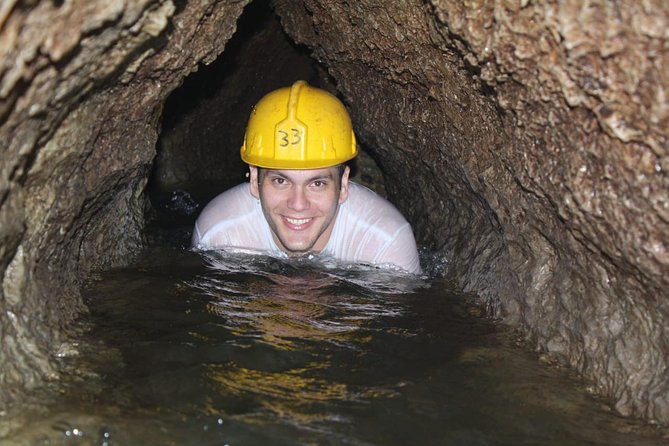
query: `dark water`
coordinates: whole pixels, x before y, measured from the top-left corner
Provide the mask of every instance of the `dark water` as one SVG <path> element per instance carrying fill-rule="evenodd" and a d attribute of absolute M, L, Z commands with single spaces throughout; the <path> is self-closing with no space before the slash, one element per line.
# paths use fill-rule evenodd
<path fill-rule="evenodd" d="M 344 269 L 306 261 L 286 262 L 260 257 L 224 256 L 208 257 L 162 246 L 148 251 L 136 266 L 99 275 L 84 291 L 91 313 L 83 317 L 70 343 L 63 345 L 58 355 L 68 377 L 53 384 L 28 411 L 27 425 L 4 440 L 5 444 L 159 445 L 661 445 L 668 441 L 652 428 L 615 416 L 606 405 L 587 394 L 576 379 L 539 361 L 535 355 L 516 345 L 510 332 L 483 319 L 470 299 L 442 280 L 425 280 L 368 269 Z"/>

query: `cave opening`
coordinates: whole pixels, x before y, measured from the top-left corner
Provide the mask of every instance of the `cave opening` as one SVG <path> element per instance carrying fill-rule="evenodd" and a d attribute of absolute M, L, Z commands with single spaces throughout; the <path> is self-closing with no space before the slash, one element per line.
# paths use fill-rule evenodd
<path fill-rule="evenodd" d="M 149 229 L 183 227 L 180 243 L 186 244 L 187 233 L 202 207 L 216 195 L 246 180 L 247 167 L 240 159 L 239 152 L 248 118 L 253 106 L 263 96 L 274 89 L 290 85 L 297 80 L 306 80 L 309 84 L 338 95 L 335 81 L 328 73 L 326 68 L 310 56 L 308 49 L 293 42 L 283 29 L 270 0 L 255 0 L 246 6 L 237 23 L 237 29 L 227 44 L 225 50 L 215 61 L 208 65 L 201 64 L 167 99 L 163 110 L 161 129 L 157 142 L 156 155 L 147 186 L 147 192 L 151 206 L 148 217 Z M 384 178 L 379 166 L 363 142 L 358 140 L 360 155 L 350 162 L 351 178 L 385 196 Z"/>

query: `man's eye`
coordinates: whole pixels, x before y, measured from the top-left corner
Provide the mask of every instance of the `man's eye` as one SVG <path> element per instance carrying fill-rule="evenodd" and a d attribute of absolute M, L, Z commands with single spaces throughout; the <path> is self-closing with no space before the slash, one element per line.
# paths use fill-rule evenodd
<path fill-rule="evenodd" d="M 272 179 L 272 182 L 277 185 L 281 185 L 285 184 L 285 179 L 283 178 L 277 177 Z"/>
<path fill-rule="evenodd" d="M 325 181 L 319 180 L 317 180 L 313 182 L 313 186 L 320 188 L 325 187 L 327 183 Z"/>

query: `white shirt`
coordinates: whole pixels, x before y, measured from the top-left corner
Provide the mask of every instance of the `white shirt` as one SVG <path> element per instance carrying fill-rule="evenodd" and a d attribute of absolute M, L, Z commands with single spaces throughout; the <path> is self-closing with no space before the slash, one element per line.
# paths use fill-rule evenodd
<path fill-rule="evenodd" d="M 410 225 L 392 204 L 364 186 L 349 181 L 349 194 L 347 200 L 339 207 L 331 236 L 321 254 L 345 262 L 371 264 L 383 267 L 399 267 L 409 272 L 419 274 L 421 270 L 415 240 Z M 255 251 L 278 257 L 288 256 L 275 243 L 271 230 L 263 214 L 260 201 L 251 195 L 248 183 L 243 183 L 216 196 L 202 211 L 195 224 L 191 245 L 200 250 L 219 249 L 238 251 Z"/>

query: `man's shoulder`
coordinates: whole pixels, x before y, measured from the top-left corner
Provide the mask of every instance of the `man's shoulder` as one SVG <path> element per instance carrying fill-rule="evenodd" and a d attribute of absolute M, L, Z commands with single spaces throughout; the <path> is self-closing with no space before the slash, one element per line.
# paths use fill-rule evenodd
<path fill-rule="evenodd" d="M 387 200 L 369 188 L 361 184 L 351 181 L 349 183 L 349 199 L 358 200 L 368 201 L 370 200 L 381 203 L 382 202 L 387 202 Z"/>
<path fill-rule="evenodd" d="M 411 272 L 421 272 L 414 237 L 409 223 L 394 205 L 384 198 L 366 187 L 355 183 L 349 183 L 349 196 L 342 206 L 340 217 L 335 225 L 332 238 L 328 244 L 328 251 L 336 257 L 346 261 L 368 263 L 378 265 L 394 265 Z"/>
<path fill-rule="evenodd" d="M 249 183 L 243 182 L 224 191 L 219 194 L 213 198 L 210 202 L 211 203 L 215 202 L 219 200 L 223 200 L 230 199 L 237 196 L 241 196 L 253 198 L 250 193 Z"/>
<path fill-rule="evenodd" d="M 402 214 L 398 211 L 396 207 L 386 199 L 365 186 L 356 183 L 350 182 L 349 187 L 348 207 L 350 211 L 364 218 L 380 219 L 378 218 L 389 219 L 395 222 L 403 224 L 407 223 Z"/>
<path fill-rule="evenodd" d="M 248 183 L 242 183 L 223 192 L 212 199 L 204 208 L 198 218 L 197 224 L 202 231 L 206 231 L 217 223 L 246 215 L 253 212 L 255 204 L 255 199 L 250 192 Z"/>

